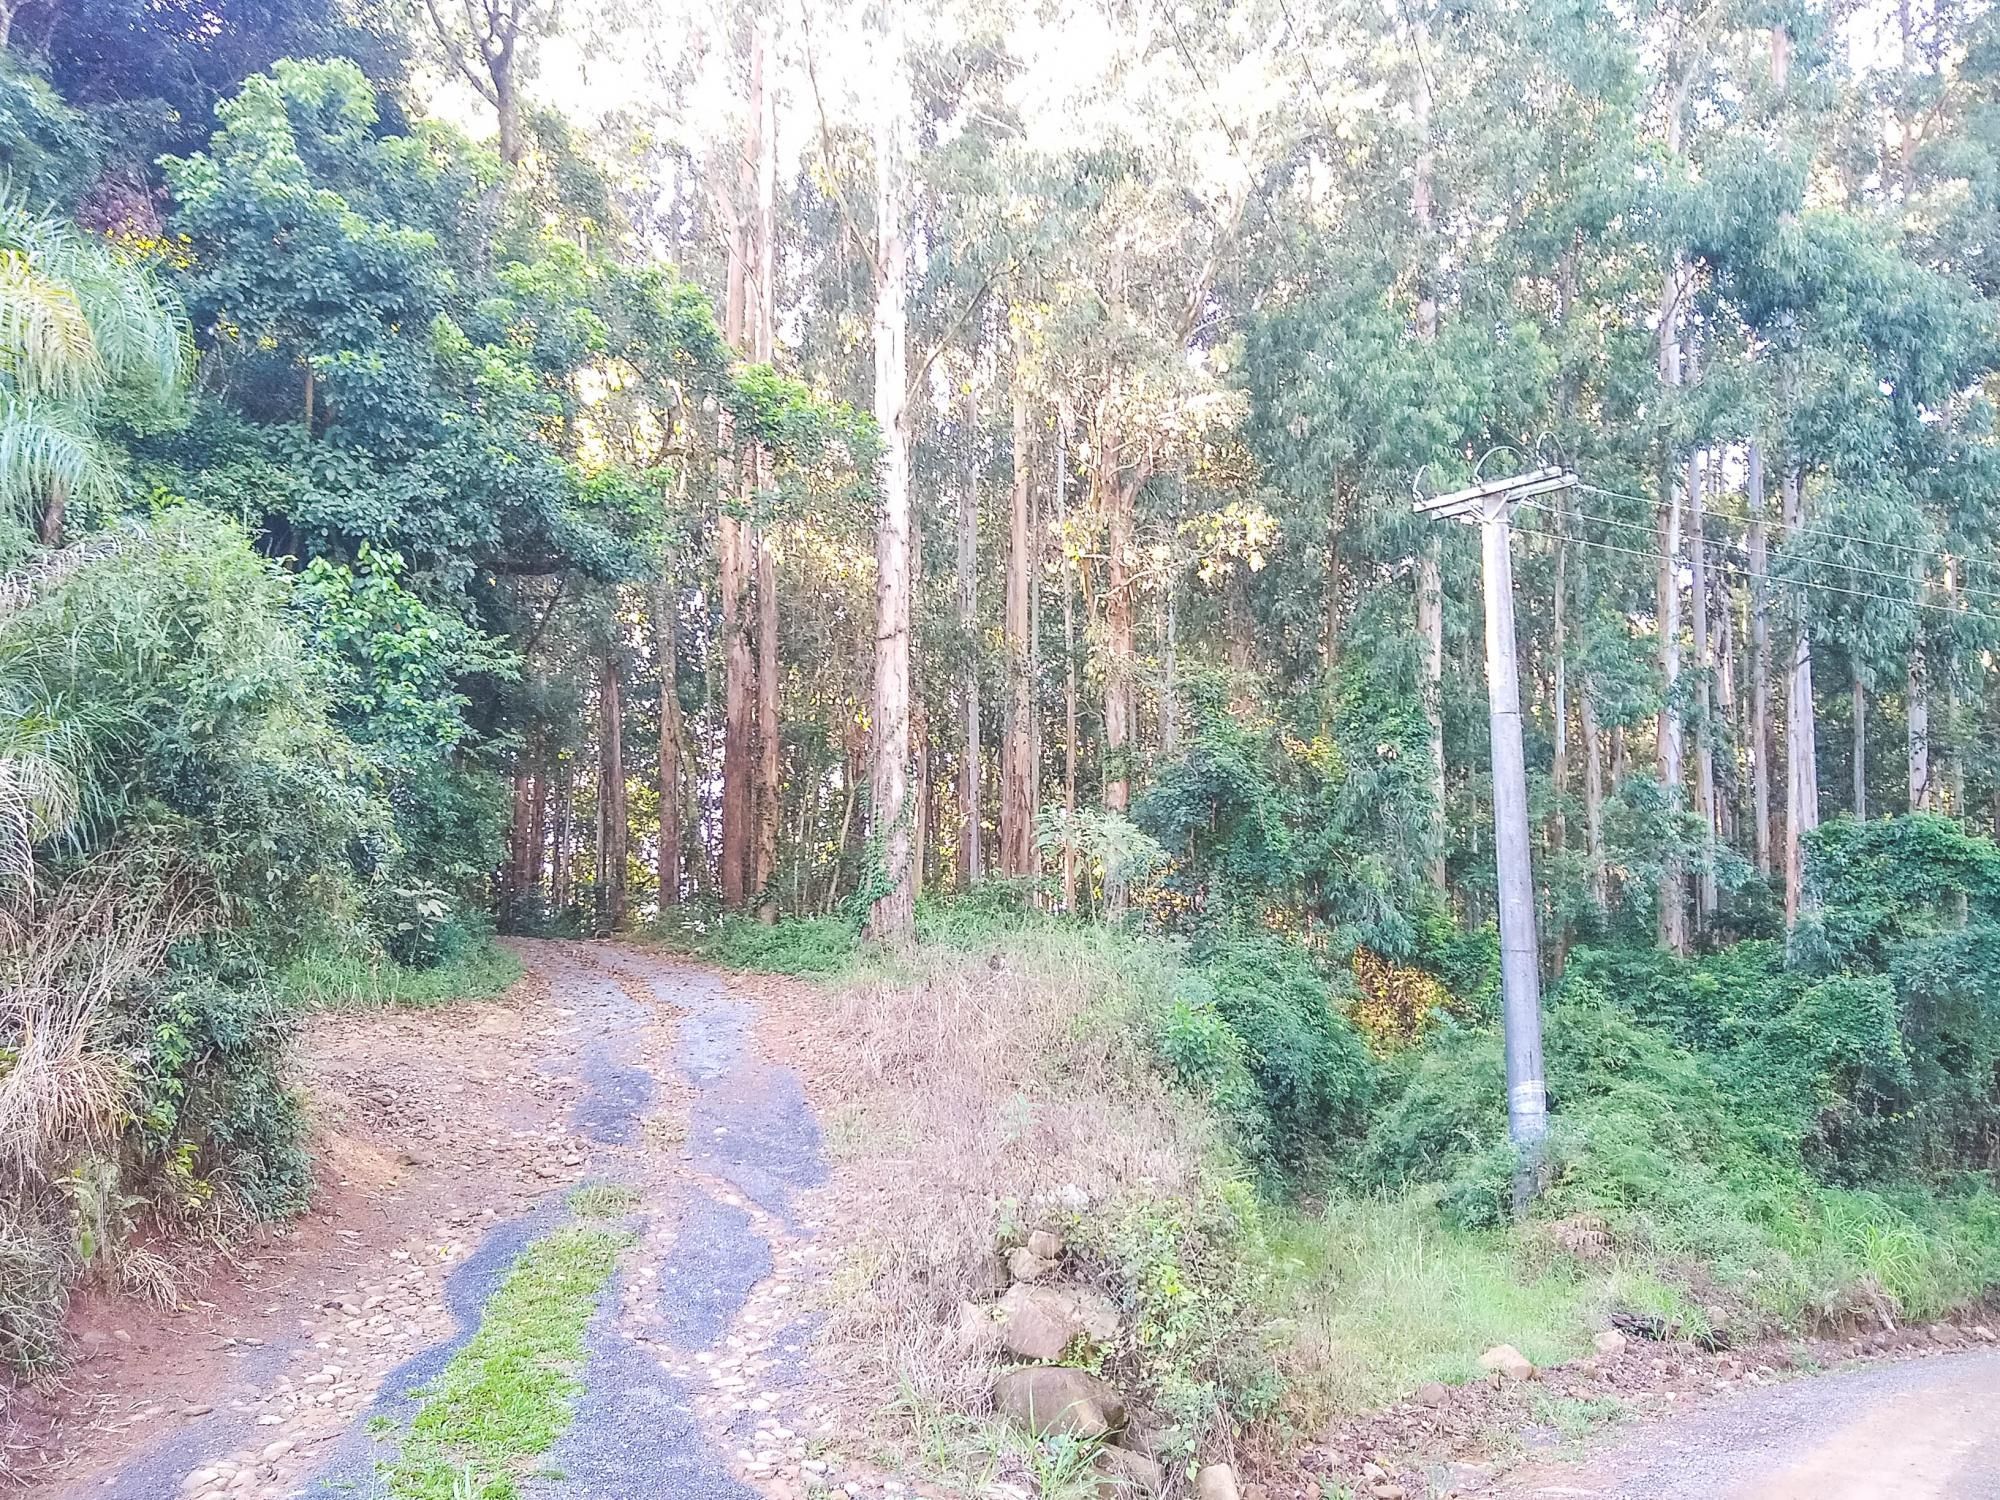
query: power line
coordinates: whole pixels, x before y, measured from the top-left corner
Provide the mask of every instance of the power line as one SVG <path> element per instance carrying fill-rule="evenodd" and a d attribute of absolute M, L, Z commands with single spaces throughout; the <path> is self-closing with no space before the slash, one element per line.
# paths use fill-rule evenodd
<path fill-rule="evenodd" d="M 1838 594 L 1915 609 L 1943 613 L 1954 619 L 1977 621 L 2000 627 L 2000 615 L 1907 599 L 1829 584 L 1777 577 L 1767 577 L 1765 581 L 1768 585 Z M 1575 546 L 1634 557 L 1656 565 L 1662 560 L 1658 551 L 1637 549 L 1604 542 L 1573 537 L 1568 540 Z M 1744 570 L 1732 566 L 1730 570 L 1740 573 Z"/>
<path fill-rule="evenodd" d="M 1324 96 L 1313 69 L 1310 54 L 1290 9 L 1289 0 L 1280 0 L 1280 6 L 1288 32 L 1299 51 L 1302 68 L 1314 94 L 1322 121 L 1330 140 L 1337 136 Z"/>
<path fill-rule="evenodd" d="M 1651 525 L 1577 511 L 1562 512 L 1524 500 L 1523 504 L 1556 515 L 1562 520 L 1567 514 L 1580 520 L 1650 535 L 1655 534 Z M 1859 577 L 1874 578 L 1887 583 L 1916 585 L 1922 582 L 1905 575 L 1899 575 L 1857 564 L 1828 559 L 1816 559 L 1818 566 L 1835 568 Z M 1928 604 L 1921 601 L 1903 601 L 1895 596 L 1857 592 L 1857 597 L 1872 597 L 1891 602 L 1910 602 L 1915 606 L 1962 614 L 1946 604 Z M 1981 598 L 2000 603 L 2000 592 L 1968 586 L 1959 589 L 1963 596 Z M 1565 529 L 1567 539 L 1583 543 Z M 1811 587 L 1834 587 L 1830 585 L 1804 584 Z M 1858 544 L 1867 545 L 1857 538 L 1850 538 Z"/>
<path fill-rule="evenodd" d="M 1790 535 L 1809 535 L 1862 547 L 1892 550 L 1927 559 L 1935 555 L 1939 549 L 1924 547 L 1882 539 L 1866 538 L 1828 528 L 1818 527 L 1799 523 L 1783 529 Z M 1600 495 L 1650 505 L 1658 504 L 1657 499 L 1614 491 L 1582 482 L 1578 488 Z"/>
<path fill-rule="evenodd" d="M 1168 0 L 1163 10 L 1175 40 L 1176 46 L 1209 103 L 1210 107 L 1230 144 L 1232 152 L 1237 156 L 1247 172 L 1252 170 L 1251 164 L 1244 155 L 1235 131 L 1226 118 L 1181 33 L 1174 10 L 1175 0 Z"/>

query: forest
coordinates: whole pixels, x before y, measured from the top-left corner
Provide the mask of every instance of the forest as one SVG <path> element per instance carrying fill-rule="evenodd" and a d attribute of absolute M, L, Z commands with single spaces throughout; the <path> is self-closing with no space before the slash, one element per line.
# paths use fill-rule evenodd
<path fill-rule="evenodd" d="M 1506 1224 L 1492 771 L 1479 536 L 1417 507 L 1466 484 L 1558 465 L 1579 480 L 1514 512 L 1511 543 L 1534 884 L 1555 1127 L 1540 1213 L 1760 1284 L 1761 1315 L 1790 1320 L 1875 1298 L 1930 1316 L 2000 1281 L 2000 432 L 2000 15 L 1971 0 L 1523 0 L 1083 0 L 617 6 L 535 0 L 0 0 L 0 1361 L 31 1372 L 58 1362 L 64 1289 L 105 1263 L 138 1288 L 159 1273 L 143 1223 L 199 1237 L 300 1210 L 312 1178 L 287 1041 L 311 1006 L 504 986 L 507 936 L 643 934 L 726 962 L 809 972 L 952 940 L 969 923 L 1108 931 L 1173 957 L 1148 1033 L 1159 1070 L 1226 1120 L 1244 1177 L 1277 1201 L 1398 1193 L 1467 1230 Z"/>

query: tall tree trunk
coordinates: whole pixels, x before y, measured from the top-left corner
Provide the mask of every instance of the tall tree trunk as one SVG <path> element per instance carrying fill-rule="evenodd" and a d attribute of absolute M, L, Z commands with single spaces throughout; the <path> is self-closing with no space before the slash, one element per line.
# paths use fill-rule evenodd
<path fill-rule="evenodd" d="M 566 912 L 572 899 L 572 870 L 575 852 L 574 847 L 575 813 L 573 780 L 571 762 L 564 761 L 557 776 L 553 862 L 551 877 L 551 915 L 559 920 Z"/>
<path fill-rule="evenodd" d="M 1068 488 L 1067 447 L 1070 429 L 1067 407 L 1059 412 L 1056 478 L 1057 524 L 1065 540 L 1062 564 L 1064 661 L 1065 667 L 1064 802 L 1066 825 L 1073 830 L 1077 806 L 1078 776 L 1078 706 L 1079 690 L 1076 651 L 1075 588 L 1068 539 Z M 1076 909 L 1077 871 L 1072 839 L 1065 842 L 1062 875 L 1062 902 L 1064 912 L 1073 915 Z"/>
<path fill-rule="evenodd" d="M 975 387 L 969 381 L 966 396 L 966 470 L 959 506 L 956 567 L 958 618 L 966 654 L 961 686 L 962 727 L 958 793 L 960 823 L 957 852 L 960 886 L 969 888 L 982 874 L 981 815 L 983 802 L 980 685 L 980 643 L 977 610 L 979 496 L 978 483 L 978 399 Z"/>
<path fill-rule="evenodd" d="M 873 939 L 892 944 L 906 943 L 914 934 L 911 810 L 909 806 L 911 507 L 907 412 L 907 250 L 905 238 L 905 113 L 909 107 L 899 17 L 892 9 L 886 21 L 887 66 L 882 69 L 881 111 L 877 123 L 877 284 L 873 324 L 876 421 L 884 442 L 880 478 L 881 508 L 877 535 L 876 646 L 873 701 L 874 752 L 871 779 L 871 827 L 883 864 L 883 889 L 870 910 L 867 925 Z"/>
<path fill-rule="evenodd" d="M 1593 901 L 1601 914 L 1608 908 L 1607 874 L 1603 844 L 1604 773 L 1601 735 L 1597 717 L 1594 693 L 1587 680 L 1580 698 L 1580 721 L 1585 744 L 1585 816 L 1590 888 Z"/>
<path fill-rule="evenodd" d="M 1659 665 L 1665 698 L 1658 719 L 1656 752 L 1658 773 L 1669 810 L 1678 812 L 1683 804 L 1683 748 L 1681 715 L 1676 705 L 1681 665 L 1679 567 L 1681 520 L 1681 490 L 1669 470 L 1666 474 L 1660 524 L 1661 558 L 1656 579 Z M 1661 945 L 1678 954 L 1688 951 L 1683 867 L 1678 855 L 1668 854 L 1661 877 L 1658 896 L 1658 934 Z"/>
<path fill-rule="evenodd" d="M 655 861 L 661 911 L 681 900 L 681 871 L 684 831 L 681 786 L 681 751 L 682 719 L 677 687 L 678 647 L 677 616 L 679 600 L 669 575 L 663 582 L 656 608 L 656 631 L 661 674 L 657 781 L 659 812 L 659 842 Z"/>
<path fill-rule="evenodd" d="M 1933 805 L 1962 822 L 1965 816 L 1964 755 L 1956 674 L 1948 668 L 1944 676 L 1946 739 L 1944 750 L 1945 768 L 1943 789 L 1933 791 Z M 1942 579 L 1943 602 L 1954 611 L 1960 607 L 1957 559 L 1948 556 L 1944 559 Z"/>
<path fill-rule="evenodd" d="M 1556 545 L 1554 586 L 1552 601 L 1551 724 L 1553 742 L 1551 771 L 1554 797 L 1548 832 L 1550 849 L 1560 851 L 1566 847 L 1567 832 L 1564 805 L 1568 792 L 1569 762 L 1568 693 L 1566 647 L 1567 546 L 1559 535 Z"/>
<path fill-rule="evenodd" d="M 1740 701 L 1738 670 L 1736 600 L 1725 575 L 1715 565 L 1718 555 L 1711 553 L 1708 576 L 1719 597 L 1715 615 L 1717 636 L 1716 705 L 1716 728 L 1711 741 L 1721 746 L 1720 764 L 1725 770 L 1717 772 L 1715 800 L 1719 838 L 1724 846 L 1735 847 L 1740 837 L 1740 796 L 1743 783 L 1741 762 Z"/>
<path fill-rule="evenodd" d="M 1133 758 L 1134 612 L 1132 564 L 1134 512 L 1138 480 L 1129 481 L 1121 471 L 1116 438 L 1107 439 L 1100 422 L 1099 492 L 1108 520 L 1108 555 L 1104 604 L 1107 632 L 1105 703 L 1105 807 L 1121 815 L 1129 809 Z"/>
<path fill-rule="evenodd" d="M 518 166 L 523 156 L 523 145 L 520 127 L 518 98 L 511 67 L 497 68 L 493 70 L 499 149 L 502 160 L 509 168 Z"/>
<path fill-rule="evenodd" d="M 1858 668 L 1852 670 L 1850 697 L 1852 759 L 1852 801 L 1853 815 L 1856 821 L 1866 821 L 1868 816 L 1866 786 L 1866 731 L 1867 699 L 1865 685 Z"/>
<path fill-rule="evenodd" d="M 1431 766 L 1433 857 L 1428 868 L 1432 884 L 1442 892 L 1449 881 L 1446 862 L 1448 790 L 1443 723 L 1443 616 L 1440 539 L 1434 534 L 1427 539 L 1418 563 L 1416 617 L 1421 647 L 1421 698 L 1428 731 Z M 1434 200 L 1431 88 L 1422 54 L 1425 41 L 1421 33 L 1416 40 L 1417 53 L 1412 101 L 1417 144 L 1411 198 L 1418 247 L 1417 334 L 1421 343 L 1434 344 L 1438 331 L 1438 304 L 1429 273 Z"/>
<path fill-rule="evenodd" d="M 1928 673 L 1921 646 L 1912 647 L 1907 669 L 1906 687 L 1908 787 L 1908 810 L 1912 813 L 1929 810 L 1932 800 L 1930 757 L 1929 700 Z"/>
<path fill-rule="evenodd" d="M 607 650 L 602 672 L 600 699 L 600 771 L 599 794 L 603 857 L 603 878 L 600 890 L 605 930 L 615 932 L 624 925 L 628 912 L 628 868 L 629 826 L 622 754 L 622 703 L 618 663 L 614 647 Z"/>
<path fill-rule="evenodd" d="M 1421 699 L 1428 732 L 1430 786 L 1433 798 L 1432 829 L 1433 855 L 1427 868 L 1432 885 L 1442 893 L 1448 885 L 1446 808 L 1448 796 L 1442 702 L 1443 650 L 1443 612 L 1439 541 L 1433 536 L 1426 544 L 1418 562 L 1416 614 L 1421 651 Z"/>
<path fill-rule="evenodd" d="M 1806 618 L 1806 604 L 1802 594 L 1795 606 L 1795 632 L 1788 692 L 1787 719 L 1787 818 L 1785 852 L 1786 878 L 1786 917 L 1788 930 L 1794 925 L 1806 901 L 1803 880 L 1803 839 L 1819 825 L 1815 717 L 1811 665 L 1810 639 Z M 1785 474 L 1783 519 L 1788 531 L 1802 523 L 1802 481 L 1795 467 Z"/>
<path fill-rule="evenodd" d="M 756 779 L 754 884 L 758 919 L 767 925 L 775 923 L 778 913 L 776 880 L 779 824 L 782 813 L 781 765 L 782 729 L 780 718 L 779 619 L 775 549 L 769 524 L 758 529 L 755 547 L 757 596 L 757 644 L 756 657 L 758 766 Z"/>
<path fill-rule="evenodd" d="M 754 547 L 757 612 L 756 669 L 756 762 L 754 874 L 758 920 L 773 925 L 778 917 L 778 834 L 782 814 L 779 637 L 775 523 L 767 519 L 756 528 Z M 775 91 L 766 86 L 764 75 L 772 43 L 772 21 L 767 17 L 758 21 L 753 42 L 753 94 L 758 114 L 756 127 L 757 205 L 754 223 L 755 317 L 752 329 L 752 359 L 768 367 L 775 361 Z M 754 456 L 759 490 L 768 493 L 774 482 L 772 454 L 760 446 Z"/>
<path fill-rule="evenodd" d="M 530 910 L 536 917 L 541 915 L 541 890 L 543 881 L 547 830 L 546 823 L 547 799 L 546 772 L 538 738 L 530 782 L 530 814 L 523 884 L 523 892 Z"/>
<path fill-rule="evenodd" d="M 522 756 L 522 763 L 514 768 L 514 800 L 506 831 L 506 864 L 500 868 L 500 927 L 508 932 L 520 931 L 520 914 L 528 886 L 528 825 L 532 819 L 530 812 L 530 798 L 534 784 L 526 765 L 526 756 Z"/>
<path fill-rule="evenodd" d="M 1178 695 L 1177 616 L 1178 582 L 1171 573 L 1164 579 L 1165 607 L 1158 617 L 1161 637 L 1160 752 L 1163 758 L 1170 760 L 1178 756 L 1180 733 Z"/>
<path fill-rule="evenodd" d="M 1696 804 L 1702 828 L 1702 863 L 1697 882 L 1697 920 L 1705 924 L 1717 906 L 1717 888 L 1714 870 L 1715 841 L 1719 823 L 1714 768 L 1711 684 L 1714 666 L 1710 635 L 1704 485 L 1699 453 L 1689 457 L 1687 476 L 1690 523 L 1689 548 L 1692 567 L 1692 623 L 1696 672 L 1695 729 L 1696 751 Z"/>
<path fill-rule="evenodd" d="M 1027 678 L 1029 707 L 1027 873 L 1038 873 L 1039 864 L 1035 849 L 1035 821 L 1042 803 L 1042 783 L 1045 730 L 1041 697 L 1041 627 L 1047 533 L 1040 494 L 1031 483 L 1029 506 Z"/>
<path fill-rule="evenodd" d="M 754 738 L 752 697 L 754 669 L 748 593 L 754 565 L 750 555 L 748 529 L 741 518 L 755 463 L 734 441 L 733 417 L 725 403 L 718 403 L 717 425 L 719 582 L 724 683 L 724 720 L 721 800 L 717 868 L 721 903 L 726 910 L 741 909 L 752 877 Z M 741 357 L 745 351 L 748 266 L 743 204 L 753 199 L 762 109 L 761 52 L 752 50 L 750 137 L 740 161 L 738 189 L 729 224 L 724 334 L 732 354 Z"/>
<path fill-rule="evenodd" d="M 1770 688 L 1771 650 L 1769 620 L 1768 547 L 1765 517 L 1765 482 L 1761 444 L 1753 442 L 1749 445 L 1747 478 L 1749 510 L 1748 563 L 1750 578 L 1751 703 L 1750 708 L 1750 748 L 1752 768 L 1755 867 L 1761 875 L 1770 875 L 1772 867 L 1771 693 Z"/>
<path fill-rule="evenodd" d="M 920 695 L 912 695 L 911 728 L 914 774 L 912 801 L 914 811 L 911 819 L 912 841 L 910 860 L 913 899 L 922 895 L 925 879 L 926 864 L 931 850 L 932 812 L 931 750 L 927 706 Z"/>
<path fill-rule="evenodd" d="M 1677 701 L 1681 666 L 1679 560 L 1681 547 L 1682 499 L 1669 454 L 1661 454 L 1660 558 L 1656 581 L 1656 617 L 1658 629 L 1658 658 L 1664 696 L 1656 733 L 1657 770 L 1669 809 L 1677 813 L 1683 805 L 1683 728 Z M 1660 385 L 1671 391 L 1682 382 L 1681 346 L 1678 332 L 1679 304 L 1683 289 L 1682 265 L 1677 253 L 1662 276 L 1658 357 Z M 1678 855 L 1667 854 L 1658 890 L 1658 934 L 1661 945 L 1678 954 L 1688 949 L 1685 901 L 1685 873 Z M 1678 125 L 1673 130 L 1673 150 L 1678 151 Z"/>
<path fill-rule="evenodd" d="M 1012 384 L 1012 468 L 1004 617 L 1006 692 L 1001 762 L 1000 805 L 1001 871 L 1016 878 L 1033 872 L 1033 814 L 1031 786 L 1032 707 L 1029 662 L 1031 552 L 1029 426 L 1027 393 L 1018 353 Z"/>

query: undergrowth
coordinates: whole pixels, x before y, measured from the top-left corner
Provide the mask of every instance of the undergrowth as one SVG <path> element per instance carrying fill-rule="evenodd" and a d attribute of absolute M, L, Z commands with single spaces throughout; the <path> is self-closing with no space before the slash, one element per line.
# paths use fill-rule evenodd
<path fill-rule="evenodd" d="M 489 939 L 469 944 L 464 950 L 434 967 L 413 968 L 381 956 L 372 957 L 343 949 L 316 950 L 301 957 L 281 974 L 279 985 L 283 997 L 298 1006 L 317 1009 L 394 1005 L 425 1007 L 463 999 L 482 999 L 501 993 L 519 980 L 524 969 L 514 953 Z"/>
<path fill-rule="evenodd" d="M 1938 1317 L 2000 1285 L 2000 1205 L 1984 1173 L 1829 1171 L 1828 1153 L 1882 1139 L 1855 1091 L 1895 1084 L 1880 1062 L 1882 997 L 1843 981 L 1793 977 L 1771 948 L 1692 964 L 1577 955 L 1547 1004 L 1547 1047 L 1553 1119 L 1547 1189 L 1526 1221 L 1514 1222 L 1488 943 L 1464 942 L 1443 1008 L 1387 1042 L 1354 1026 L 1355 978 L 1263 932 L 1173 940 L 1033 915 L 1008 902 L 925 908 L 922 942 L 902 955 L 870 953 L 844 924 L 725 931 L 709 952 L 794 972 L 831 973 L 829 1021 L 859 1079 L 836 1136 L 849 1156 L 895 1163 L 900 1205 L 881 1213 L 834 1331 L 882 1362 L 880 1387 L 897 1390 L 913 1446 L 954 1451 L 953 1473 L 972 1476 L 1002 1451 L 941 1414 L 984 1410 L 991 1368 L 954 1337 L 961 1304 L 996 1297 L 992 1257 L 1035 1226 L 1060 1226 L 1072 1245 L 1070 1269 L 1114 1295 L 1126 1320 L 1119 1346 L 1074 1351 L 1121 1386 L 1189 1455 L 1215 1453 L 1245 1421 L 1294 1434 L 1404 1396 L 1420 1384 L 1475 1379 L 1483 1350 L 1510 1342 L 1539 1364 L 1581 1357 L 1614 1312 L 1637 1313 L 1692 1339 L 1726 1325 L 1734 1338 Z M 1711 1037 L 1694 1020 L 1731 1013 Z"/>
<path fill-rule="evenodd" d="M 520 1500 L 532 1460 L 547 1453 L 569 1424 L 582 1386 L 576 1372 L 584 1356 L 586 1326 L 630 1236 L 602 1228 L 570 1227 L 555 1232 L 530 1246 L 488 1303 L 479 1330 L 420 1397 L 421 1404 L 397 1459 L 383 1466 L 382 1480 L 392 1500 Z"/>

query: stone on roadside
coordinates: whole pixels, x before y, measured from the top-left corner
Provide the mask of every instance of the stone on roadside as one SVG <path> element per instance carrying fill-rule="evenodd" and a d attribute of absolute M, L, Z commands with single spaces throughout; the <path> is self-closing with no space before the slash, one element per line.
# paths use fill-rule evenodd
<path fill-rule="evenodd" d="M 1163 1466 L 1142 1454 L 1119 1446 L 1107 1446 L 1100 1451 L 1096 1462 L 1105 1479 L 1098 1486 L 1099 1495 L 1107 1497 L 1159 1495 L 1166 1486 L 1166 1471 Z"/>
<path fill-rule="evenodd" d="M 1196 1475 L 1194 1493 L 1197 1500 L 1242 1500 L 1233 1468 L 1226 1464 L 1214 1464 L 1203 1467 Z"/>
<path fill-rule="evenodd" d="M 1592 1343 L 1599 1354 L 1610 1356 L 1622 1353 L 1627 1347 L 1627 1341 L 1624 1335 L 1616 1329 L 1605 1329 L 1596 1334 Z"/>
<path fill-rule="evenodd" d="M 1048 1230 L 1038 1229 L 1029 1235 L 1026 1242 L 1026 1249 L 1035 1256 L 1045 1261 L 1053 1262 L 1060 1258 L 1065 1244 L 1060 1235 Z"/>
<path fill-rule="evenodd" d="M 965 1301 L 960 1305 L 956 1336 L 960 1351 L 967 1355 L 984 1355 L 997 1350 L 1000 1345 L 1000 1327 L 993 1309 Z"/>
<path fill-rule="evenodd" d="M 1000 1317 L 999 1335 L 1002 1346 L 1020 1358 L 1047 1361 L 1058 1359 L 1073 1340 L 1083 1335 L 1103 1344 L 1117 1337 L 1118 1319 L 1116 1307 L 1101 1294 L 1083 1288 L 1034 1286 L 1023 1283 L 1012 1286 L 997 1306 Z"/>
<path fill-rule="evenodd" d="M 1480 1369 L 1516 1381 L 1524 1381 L 1533 1377 L 1536 1368 L 1519 1350 L 1508 1344 L 1503 1344 L 1491 1347 L 1479 1357 Z"/>
<path fill-rule="evenodd" d="M 1467 1461 L 1453 1462 L 1446 1471 L 1447 1492 L 1451 1494 L 1468 1495 L 1485 1490 L 1493 1481 L 1495 1470 L 1491 1465 Z"/>
<path fill-rule="evenodd" d="M 1124 1401 L 1114 1387 L 1085 1371 L 1064 1367 L 1040 1366 L 1014 1369 L 1003 1373 L 994 1384 L 994 1398 L 998 1412 L 1023 1430 L 1035 1436 L 1070 1436 L 1087 1439 L 1102 1438 L 1122 1427 L 1125 1417 Z"/>
<path fill-rule="evenodd" d="M 1052 1263 L 1025 1246 L 1015 1248 L 1010 1252 L 1007 1261 L 1009 1276 L 1016 1282 L 1037 1282 L 1052 1269 Z"/>

